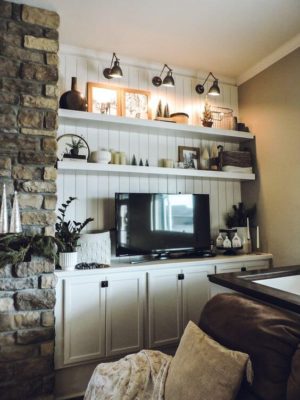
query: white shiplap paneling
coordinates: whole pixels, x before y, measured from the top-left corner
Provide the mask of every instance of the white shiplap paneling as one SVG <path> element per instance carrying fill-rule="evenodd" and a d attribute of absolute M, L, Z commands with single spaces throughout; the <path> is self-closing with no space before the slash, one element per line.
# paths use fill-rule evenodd
<path fill-rule="evenodd" d="M 211 179 L 199 179 L 179 177 L 144 177 L 126 176 L 115 174 L 108 175 L 89 172 L 85 174 L 81 173 L 65 173 L 58 176 L 58 205 L 71 196 L 79 197 L 77 202 L 70 207 L 68 216 L 80 221 L 88 217 L 96 218 L 90 227 L 92 229 L 110 229 L 114 227 L 114 192 L 131 192 L 206 193 L 210 195 L 211 218 L 211 224 L 212 236 L 216 235 L 219 228 L 224 226 L 224 213 L 230 209 L 233 204 L 241 200 L 240 183 L 231 181 L 218 181 Z M 66 133 L 76 133 L 84 137 L 88 141 L 91 151 L 103 148 L 126 152 L 128 164 L 135 154 L 137 161 L 148 159 L 150 166 L 158 166 L 162 158 L 169 158 L 177 161 L 178 149 L 179 145 L 200 147 L 201 152 L 205 146 L 210 148 L 213 143 L 224 144 L 226 149 L 236 149 L 238 144 L 218 143 L 207 140 L 193 139 L 181 136 L 164 135 L 163 131 L 158 135 L 150 131 L 139 132 L 137 127 L 125 127 L 120 130 L 106 126 L 89 122 L 73 121 L 74 125 L 69 122 L 65 122 L 59 126 L 59 135 Z M 194 90 L 195 85 L 199 83 L 195 77 L 179 75 L 173 74 L 176 84 L 175 89 L 161 87 L 156 89 L 151 82 L 153 76 L 157 75 L 159 71 L 122 64 L 124 76 L 119 85 L 151 91 L 152 97 L 152 110 L 154 115 L 159 98 L 164 106 L 168 102 L 170 112 L 188 112 L 191 124 L 199 124 L 205 98 L 204 95 L 200 96 Z M 73 55 L 60 53 L 60 77 L 59 84 L 61 93 L 69 89 L 71 84 L 71 77 L 76 75 L 78 83 L 78 89 L 85 94 L 87 81 L 102 82 L 110 83 L 103 77 L 102 70 L 109 65 L 110 60 L 103 60 L 80 55 Z M 235 86 L 221 83 L 221 97 L 208 99 L 212 105 L 232 108 L 236 116 L 238 112 L 237 90 Z"/>

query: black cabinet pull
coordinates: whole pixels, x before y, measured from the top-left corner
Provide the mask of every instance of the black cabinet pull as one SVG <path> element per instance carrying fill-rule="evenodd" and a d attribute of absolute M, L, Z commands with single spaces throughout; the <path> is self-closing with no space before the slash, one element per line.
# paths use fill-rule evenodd
<path fill-rule="evenodd" d="M 108 287 L 108 281 L 101 281 L 101 287 L 103 288 Z"/>
<path fill-rule="evenodd" d="M 243 272 L 247 271 L 246 267 L 242 267 L 241 270 L 241 272 Z"/>
<path fill-rule="evenodd" d="M 184 275 L 185 274 L 182 273 L 178 274 L 178 280 L 184 280 Z"/>

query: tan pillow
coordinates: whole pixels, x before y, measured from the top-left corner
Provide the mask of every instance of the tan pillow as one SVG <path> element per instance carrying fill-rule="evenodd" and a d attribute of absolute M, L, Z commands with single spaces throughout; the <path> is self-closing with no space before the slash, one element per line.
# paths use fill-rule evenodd
<path fill-rule="evenodd" d="M 187 326 L 182 337 L 174 358 L 171 363 L 166 382 L 165 389 L 165 400 L 230 400 L 235 398 L 240 386 L 247 364 L 251 369 L 248 355 L 240 352 L 230 350 L 222 346 L 207 335 L 199 328 L 194 323 L 190 321 Z"/>

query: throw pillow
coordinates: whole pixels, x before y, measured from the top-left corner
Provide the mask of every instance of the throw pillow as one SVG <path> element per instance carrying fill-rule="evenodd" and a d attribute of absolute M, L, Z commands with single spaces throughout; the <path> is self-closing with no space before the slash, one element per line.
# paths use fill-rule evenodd
<path fill-rule="evenodd" d="M 229 350 L 215 341 L 207 335 L 190 320 L 187 326 L 182 337 L 178 348 L 170 366 L 165 387 L 165 400 L 234 400 L 240 386 L 246 368 L 251 366 L 248 355 L 240 352 Z"/>

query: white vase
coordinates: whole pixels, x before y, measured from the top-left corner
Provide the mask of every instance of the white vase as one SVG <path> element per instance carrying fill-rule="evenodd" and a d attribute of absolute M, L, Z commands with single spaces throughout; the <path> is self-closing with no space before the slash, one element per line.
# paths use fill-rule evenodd
<path fill-rule="evenodd" d="M 63 252 L 59 253 L 59 264 L 64 271 L 69 271 L 74 270 L 77 263 L 77 259 L 78 253 L 76 252 Z"/>
<path fill-rule="evenodd" d="M 247 237 L 247 227 L 235 227 L 236 230 L 237 228 L 237 234 L 238 236 L 241 240 L 243 247 L 239 252 L 241 254 L 250 254 L 252 250 L 251 241 L 251 236 L 249 240 Z"/>

